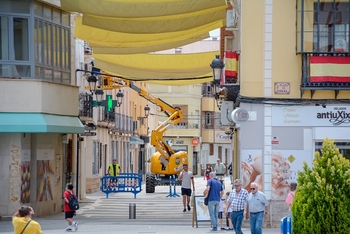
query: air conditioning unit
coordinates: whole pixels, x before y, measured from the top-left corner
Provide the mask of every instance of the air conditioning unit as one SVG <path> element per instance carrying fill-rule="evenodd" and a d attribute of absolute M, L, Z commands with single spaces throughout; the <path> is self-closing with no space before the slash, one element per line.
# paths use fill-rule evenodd
<path fill-rule="evenodd" d="M 234 29 L 232 28 L 237 28 L 238 19 L 238 15 L 235 10 L 227 10 L 226 15 L 226 27 L 229 28 Z"/>

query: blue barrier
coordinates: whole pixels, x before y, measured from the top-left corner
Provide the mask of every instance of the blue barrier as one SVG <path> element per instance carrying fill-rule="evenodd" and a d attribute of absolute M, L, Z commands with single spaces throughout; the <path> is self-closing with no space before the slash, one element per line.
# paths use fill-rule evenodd
<path fill-rule="evenodd" d="M 169 195 L 165 196 L 168 197 L 179 197 L 179 196 L 176 192 L 176 177 L 174 176 L 170 176 L 169 179 Z M 173 188 L 173 193 L 172 190 L 172 186 Z"/>
<path fill-rule="evenodd" d="M 133 173 L 120 173 L 120 175 L 116 176 L 110 176 L 107 174 L 99 180 L 101 180 L 101 185 L 100 190 L 104 193 L 106 194 L 106 198 L 108 198 L 108 194 L 111 193 L 126 192 L 133 193 L 134 195 L 135 200 L 136 198 L 136 194 L 142 191 L 142 176 L 141 174 Z"/>
<path fill-rule="evenodd" d="M 292 227 L 291 218 L 288 216 L 284 217 L 283 217 L 280 222 L 280 234 L 291 234 L 292 232 Z"/>

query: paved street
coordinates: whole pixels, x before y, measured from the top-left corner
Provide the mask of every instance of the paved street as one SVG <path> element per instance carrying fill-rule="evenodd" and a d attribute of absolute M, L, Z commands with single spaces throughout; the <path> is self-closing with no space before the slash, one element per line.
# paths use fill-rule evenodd
<path fill-rule="evenodd" d="M 78 210 L 76 220 L 79 221 L 79 233 L 122 233 L 129 234 L 133 233 L 137 234 L 148 233 L 156 234 L 169 233 L 210 233 L 210 221 L 198 222 L 198 229 L 195 224 L 192 228 L 192 212 L 182 212 L 182 197 L 167 197 L 169 194 L 169 187 L 156 187 L 156 192 L 153 194 L 146 194 L 144 190 L 138 194 L 135 200 L 132 193 L 121 193 L 109 194 L 109 199 L 101 192 L 87 195 L 87 199 L 81 202 L 81 208 Z M 35 218 L 41 225 L 44 233 L 56 234 L 57 233 L 63 233 L 67 223 L 64 219 L 64 213 L 55 215 Z M 11 221 L 0 221 L 0 233 L 8 234 L 13 233 Z M 205 182 L 202 177 L 195 177 L 196 191 L 196 195 L 201 195 L 205 187 Z M 129 204 L 136 204 L 136 219 L 129 219 Z M 264 229 L 262 233 L 271 234 L 275 234 L 279 233 L 279 229 Z M 226 179 L 226 191 L 229 191 L 230 185 L 228 176 Z M 250 228 L 243 228 L 244 233 L 250 233 Z M 180 186 L 176 186 L 176 193 L 180 195 Z M 217 231 L 220 233 L 232 233 L 227 231 Z"/>

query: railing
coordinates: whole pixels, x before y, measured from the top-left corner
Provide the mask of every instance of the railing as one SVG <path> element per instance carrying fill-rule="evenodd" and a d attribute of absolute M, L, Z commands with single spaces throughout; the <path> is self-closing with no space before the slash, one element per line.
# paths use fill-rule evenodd
<path fill-rule="evenodd" d="M 101 178 L 101 185 L 100 190 L 104 193 L 106 194 L 106 198 L 108 198 L 109 193 L 127 192 L 135 194 L 134 195 L 135 200 L 136 198 L 136 194 L 142 191 L 142 176 L 141 174 L 131 173 L 119 173 L 121 174 L 117 176 L 113 176 L 105 175 L 105 176 Z"/>

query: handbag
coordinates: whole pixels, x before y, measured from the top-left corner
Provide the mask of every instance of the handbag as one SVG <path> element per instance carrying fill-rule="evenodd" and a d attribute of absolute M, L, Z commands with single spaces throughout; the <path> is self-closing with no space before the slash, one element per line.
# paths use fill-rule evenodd
<path fill-rule="evenodd" d="M 208 205 L 208 201 L 210 193 L 211 187 L 210 188 L 208 192 L 207 197 L 204 198 L 204 203 L 207 207 Z"/>
<path fill-rule="evenodd" d="M 29 220 L 25 226 L 20 234 L 23 234 L 24 231 L 29 224 L 32 220 Z"/>

